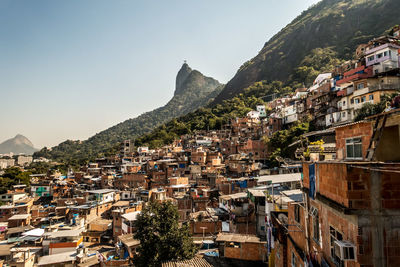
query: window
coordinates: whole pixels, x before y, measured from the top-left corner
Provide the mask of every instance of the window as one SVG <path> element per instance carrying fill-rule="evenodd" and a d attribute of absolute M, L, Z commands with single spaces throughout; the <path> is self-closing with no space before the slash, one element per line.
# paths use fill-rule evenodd
<path fill-rule="evenodd" d="M 364 83 L 361 83 L 357 84 L 357 89 L 363 89 L 364 87 Z"/>
<path fill-rule="evenodd" d="M 291 257 L 292 255 L 291 260 L 291 267 L 297 267 L 297 263 L 296 256 L 294 252 L 290 253 L 292 254 Z"/>
<path fill-rule="evenodd" d="M 314 240 L 318 242 L 320 238 L 319 235 L 319 216 L 318 211 L 314 206 L 313 209 L 312 218 L 313 232 L 313 236 Z"/>
<path fill-rule="evenodd" d="M 382 58 L 383 54 L 381 53 L 379 54 L 377 54 L 377 58 L 380 59 L 378 58 Z"/>
<path fill-rule="evenodd" d="M 371 56 L 366 59 L 369 61 L 373 61 L 374 60 L 374 56 Z"/>
<path fill-rule="evenodd" d="M 354 99 L 351 99 L 351 104 L 354 104 Z"/>
<path fill-rule="evenodd" d="M 294 217 L 296 222 L 299 223 L 300 223 L 300 205 L 294 204 Z"/>
<path fill-rule="evenodd" d="M 359 98 L 355 98 L 357 99 L 354 99 L 355 104 L 359 104 L 360 103 L 360 99 Z"/>
<path fill-rule="evenodd" d="M 343 104 L 344 107 L 346 105 L 346 101 L 344 99 Z"/>
<path fill-rule="evenodd" d="M 335 247 L 335 241 L 340 241 L 343 239 L 343 235 L 334 228 L 331 225 L 330 228 L 330 240 L 331 256 L 332 260 L 336 263 L 337 266 L 344 266 L 344 262 L 335 254 L 335 250 L 334 245 Z"/>
<path fill-rule="evenodd" d="M 241 243 L 237 242 L 227 242 L 226 245 L 226 247 L 239 248 L 241 247 Z"/>
<path fill-rule="evenodd" d="M 370 95 L 369 96 L 369 100 L 373 100 L 374 98 L 372 94 Z"/>
<path fill-rule="evenodd" d="M 346 158 L 349 159 L 362 159 L 362 142 L 361 138 L 351 138 L 346 140 Z"/>
<path fill-rule="evenodd" d="M 356 259 L 355 254 L 356 256 L 356 251 L 355 245 L 348 241 L 338 241 L 338 240 L 334 242 L 334 247 L 335 257 L 336 257 L 343 261 L 347 261 L 351 260 L 352 261 Z"/>
<path fill-rule="evenodd" d="M 388 51 L 385 51 L 383 54 L 385 57 L 388 56 Z"/>
<path fill-rule="evenodd" d="M 361 101 L 362 103 L 366 101 L 366 96 L 362 96 L 361 99 Z"/>

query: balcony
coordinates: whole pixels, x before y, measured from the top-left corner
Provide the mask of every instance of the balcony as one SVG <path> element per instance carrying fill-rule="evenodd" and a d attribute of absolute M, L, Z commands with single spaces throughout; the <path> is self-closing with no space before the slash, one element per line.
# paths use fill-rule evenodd
<path fill-rule="evenodd" d="M 388 56 L 383 56 L 379 58 L 377 57 L 376 57 L 372 60 L 367 61 L 366 65 L 369 66 L 377 64 L 388 60 L 392 60 L 390 55 L 386 55 Z"/>
<path fill-rule="evenodd" d="M 381 84 L 369 85 L 370 91 L 387 90 L 399 90 L 400 88 L 400 83 L 395 83 L 391 84 Z"/>
<path fill-rule="evenodd" d="M 366 94 L 369 92 L 370 92 L 370 91 L 369 87 L 365 87 L 367 88 L 358 89 L 353 92 L 353 97 L 355 97 Z"/>

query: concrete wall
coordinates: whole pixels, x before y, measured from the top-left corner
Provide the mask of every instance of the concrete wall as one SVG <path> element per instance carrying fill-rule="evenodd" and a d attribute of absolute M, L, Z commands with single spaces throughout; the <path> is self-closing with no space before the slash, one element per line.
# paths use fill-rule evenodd
<path fill-rule="evenodd" d="M 375 156 L 378 161 L 400 161 L 400 129 L 399 125 L 393 125 L 395 126 L 385 127 L 381 138 L 375 153 L 376 153 Z"/>

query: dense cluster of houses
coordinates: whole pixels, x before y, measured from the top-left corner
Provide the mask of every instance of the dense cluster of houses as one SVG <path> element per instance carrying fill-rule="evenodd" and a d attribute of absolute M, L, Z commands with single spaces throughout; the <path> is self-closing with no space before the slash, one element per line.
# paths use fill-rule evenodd
<path fill-rule="evenodd" d="M 395 27 L 393 36 L 383 36 L 372 40 L 366 44 L 359 45 L 355 54 L 356 59 L 345 62 L 329 73 L 321 73 L 315 80 L 313 85 L 309 88 L 298 88 L 294 94 L 272 100 L 267 106 L 273 111 L 269 118 L 275 120 L 275 124 L 270 122 L 271 127 L 283 127 L 297 121 L 308 117 L 312 119 L 318 128 L 323 129 L 327 127 L 335 126 L 353 121 L 357 113 L 365 103 L 375 104 L 380 102 L 384 94 L 389 95 L 395 93 L 400 87 L 400 79 L 399 72 L 400 60 L 399 53 L 400 49 L 399 32 L 399 27 Z"/>
<path fill-rule="evenodd" d="M 123 142 L 120 153 L 114 157 L 100 158 L 76 171 L 64 175 L 60 173 L 32 174 L 30 186 L 16 185 L 0 198 L 0 261 L 4 266 L 132 266 L 139 242 L 134 237 L 136 220 L 148 201 L 171 201 L 178 209 L 180 223 L 188 225 L 194 241 L 200 249 L 197 258 L 183 262 L 168 262 L 163 266 L 293 266 L 400 266 L 400 152 L 400 109 L 391 106 L 385 112 L 353 123 L 356 112 L 366 103 L 378 103 L 384 94 L 394 93 L 400 89 L 399 64 L 399 28 L 395 28 L 394 35 L 377 38 L 357 49 L 357 59 L 344 63 L 333 72 L 320 74 L 309 89 L 299 89 L 292 95 L 274 99 L 265 106 L 261 105 L 242 118 L 236 118 L 219 130 L 203 131 L 183 136 L 170 145 L 152 150 L 146 147 L 134 147 L 130 139 Z M 293 145 L 295 155 L 292 160 L 282 159 L 280 167 L 271 169 L 264 165 L 270 154 L 265 138 L 305 117 L 311 118 L 321 129 L 306 134 Z M 302 139 L 310 140 L 303 145 Z"/>

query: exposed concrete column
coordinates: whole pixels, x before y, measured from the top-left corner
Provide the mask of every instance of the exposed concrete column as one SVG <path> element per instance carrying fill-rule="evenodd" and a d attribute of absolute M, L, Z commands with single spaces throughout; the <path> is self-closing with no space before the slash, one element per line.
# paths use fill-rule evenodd
<path fill-rule="evenodd" d="M 372 239 L 373 261 L 373 266 L 380 266 L 384 267 L 386 266 L 384 250 L 385 245 L 384 234 L 384 216 L 382 216 L 382 210 L 381 187 L 381 181 L 380 172 L 371 170 L 370 175 L 370 184 L 371 186 L 370 190 L 371 200 L 371 221 L 372 225 L 371 229 Z"/>

